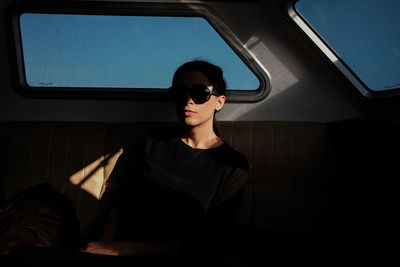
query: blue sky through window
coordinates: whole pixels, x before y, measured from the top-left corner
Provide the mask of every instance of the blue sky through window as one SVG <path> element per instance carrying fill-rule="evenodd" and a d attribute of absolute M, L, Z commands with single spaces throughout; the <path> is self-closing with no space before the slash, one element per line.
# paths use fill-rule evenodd
<path fill-rule="evenodd" d="M 294 6 L 301 15 L 318 33 L 338 55 L 366 85 L 370 89 L 376 91 L 380 91 L 400 88 L 400 25 L 398 17 L 398 13 L 400 9 L 400 0 L 387 0 L 383 1 L 371 0 L 300 0 Z"/>
<path fill-rule="evenodd" d="M 34 87 L 87 87 L 102 88 L 106 87 L 115 88 L 169 88 L 174 71 L 184 62 L 196 59 L 206 60 L 221 67 L 224 71 L 226 81 L 229 89 L 242 90 L 256 90 L 261 86 L 258 79 L 204 18 L 200 17 L 115 16 L 107 15 L 83 15 L 23 13 L 20 18 L 20 25 L 27 85 Z"/>

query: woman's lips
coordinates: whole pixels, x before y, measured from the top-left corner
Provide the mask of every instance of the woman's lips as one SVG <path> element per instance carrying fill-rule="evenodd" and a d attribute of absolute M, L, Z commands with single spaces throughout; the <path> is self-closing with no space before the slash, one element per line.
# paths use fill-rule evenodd
<path fill-rule="evenodd" d="M 196 112 L 195 112 L 191 110 L 184 110 L 184 113 L 186 117 L 190 117 L 194 115 Z"/>

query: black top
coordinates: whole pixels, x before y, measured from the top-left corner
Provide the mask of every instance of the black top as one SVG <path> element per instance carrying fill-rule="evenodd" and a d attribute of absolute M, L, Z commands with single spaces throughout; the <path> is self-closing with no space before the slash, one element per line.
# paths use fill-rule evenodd
<path fill-rule="evenodd" d="M 187 241 L 188 239 L 205 238 L 221 231 L 227 231 L 233 224 L 236 213 L 238 209 L 245 184 L 248 178 L 248 164 L 246 158 L 227 144 L 226 142 L 221 146 L 209 149 L 194 149 L 183 142 L 178 137 L 167 139 L 148 137 L 139 152 L 135 152 L 135 157 L 130 159 L 129 169 L 124 174 L 125 182 L 117 203 L 121 208 L 121 223 L 117 240 L 170 240 Z"/>

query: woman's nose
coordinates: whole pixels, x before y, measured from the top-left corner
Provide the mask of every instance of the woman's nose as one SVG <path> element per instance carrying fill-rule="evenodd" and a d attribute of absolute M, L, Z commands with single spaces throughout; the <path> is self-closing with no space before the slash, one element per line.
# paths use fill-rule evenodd
<path fill-rule="evenodd" d="M 187 95 L 185 102 L 186 105 L 191 105 L 195 104 L 195 103 L 190 95 Z"/>

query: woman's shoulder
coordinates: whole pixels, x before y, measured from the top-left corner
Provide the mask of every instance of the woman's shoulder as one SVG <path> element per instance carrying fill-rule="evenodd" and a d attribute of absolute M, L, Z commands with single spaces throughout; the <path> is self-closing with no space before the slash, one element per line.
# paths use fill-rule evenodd
<path fill-rule="evenodd" d="M 233 147 L 227 142 L 224 139 L 224 144 L 219 148 L 222 148 L 218 151 L 223 154 L 221 158 L 224 158 L 226 162 L 234 165 L 238 167 L 242 167 L 243 168 L 248 169 L 248 161 L 245 155 Z"/>
<path fill-rule="evenodd" d="M 220 204 L 243 188 L 248 181 L 249 177 L 249 166 L 248 161 L 244 154 L 243 154 L 234 148 L 228 143 L 224 141 L 224 145 L 220 148 L 223 154 L 217 155 L 223 158 L 226 169 L 226 175 L 217 194 L 216 193 L 215 203 L 212 205 Z"/>

